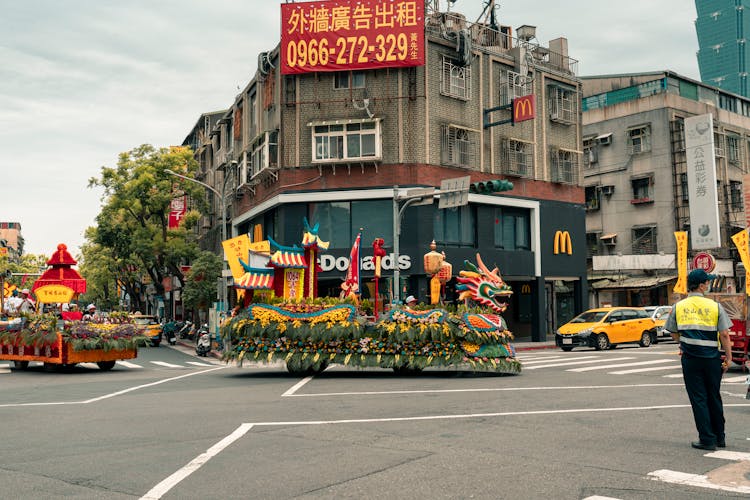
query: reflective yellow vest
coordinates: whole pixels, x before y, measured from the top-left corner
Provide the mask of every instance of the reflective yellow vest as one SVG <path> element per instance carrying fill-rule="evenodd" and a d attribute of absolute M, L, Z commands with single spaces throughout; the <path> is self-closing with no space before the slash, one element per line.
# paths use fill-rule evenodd
<path fill-rule="evenodd" d="M 719 307 L 715 301 L 699 295 L 693 295 L 677 303 L 675 307 L 675 318 L 680 336 L 680 341 L 683 352 L 698 357 L 714 357 L 718 355 L 719 344 L 718 339 L 718 329 Z"/>

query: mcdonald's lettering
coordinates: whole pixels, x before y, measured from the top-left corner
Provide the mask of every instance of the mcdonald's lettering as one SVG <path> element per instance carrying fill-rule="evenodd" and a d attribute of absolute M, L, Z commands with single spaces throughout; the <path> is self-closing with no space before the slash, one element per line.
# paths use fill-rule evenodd
<path fill-rule="evenodd" d="M 531 292 L 531 288 L 529 284 L 523 284 L 521 287 L 521 293 L 524 294 L 530 294 Z"/>
<path fill-rule="evenodd" d="M 554 236 L 553 254 L 566 253 L 572 256 L 572 244 L 570 235 L 568 231 L 563 231 L 557 230 Z"/>
<path fill-rule="evenodd" d="M 513 104 L 512 108 L 513 114 L 513 123 L 517 123 L 535 118 L 535 94 L 531 94 L 525 96 L 513 99 Z"/>

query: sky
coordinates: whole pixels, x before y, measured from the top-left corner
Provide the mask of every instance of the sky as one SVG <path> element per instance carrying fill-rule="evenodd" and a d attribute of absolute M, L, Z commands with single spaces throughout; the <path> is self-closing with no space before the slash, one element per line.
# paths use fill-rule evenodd
<path fill-rule="evenodd" d="M 226 109 L 255 74 L 258 53 L 272 49 L 279 43 L 280 0 L 127 0 L 25 0 L 3 10 L 0 25 L 0 222 L 20 222 L 26 253 L 50 255 L 61 242 L 78 258 L 86 227 L 94 225 L 101 206 L 102 190 L 88 187 L 89 180 L 99 176 L 103 166 L 115 167 L 118 155 L 145 143 L 160 147 L 181 144 L 202 113 Z M 567 37 L 569 56 L 579 61 L 578 76 L 669 70 L 699 80 L 694 2 L 689 0 L 631 0 L 623 3 L 598 0 L 510 0 L 497 3 L 498 22 L 516 28 L 524 24 L 537 26 L 536 39 L 541 46 L 558 37 Z M 449 10 L 465 14 L 468 21 L 478 21 L 484 0 L 456 0 Z M 441 10 L 447 10 L 447 1 L 441 0 Z"/>

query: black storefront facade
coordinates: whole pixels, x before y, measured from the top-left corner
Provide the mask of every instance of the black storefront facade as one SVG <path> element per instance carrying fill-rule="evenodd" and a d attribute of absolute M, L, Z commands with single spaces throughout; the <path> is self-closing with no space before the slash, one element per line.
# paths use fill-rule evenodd
<path fill-rule="evenodd" d="M 384 188 L 297 192 L 277 195 L 234 219 L 232 226 L 233 235 L 252 233 L 257 224 L 262 225 L 264 235 L 285 246 L 300 245 L 305 216 L 311 225 L 319 224 L 319 238 L 330 243 L 330 249 L 320 257 L 319 295 L 337 296 L 346 273 L 352 245 L 361 227 L 362 234 L 360 255 L 363 297 L 368 299 L 373 289 L 372 241 L 383 237 L 388 255 L 383 260 L 383 271 L 379 286 L 381 296 L 387 293 L 392 282 L 394 264 L 399 266 L 402 299 L 410 293 L 423 302 L 428 302 L 429 286 L 423 267 L 423 258 L 433 238 L 452 266 L 454 277 L 463 269 L 465 260 L 475 263 L 477 252 L 489 268 L 497 266 L 503 278 L 515 291 L 504 317 L 517 338 L 544 342 L 555 328 L 586 308 L 587 287 L 586 278 L 585 215 L 584 205 L 506 196 L 470 194 L 468 206 L 439 210 L 437 203 L 406 208 L 401 224 L 400 250 L 397 262 L 393 253 L 393 187 Z M 454 279 L 447 284 L 446 301 L 455 301 Z"/>

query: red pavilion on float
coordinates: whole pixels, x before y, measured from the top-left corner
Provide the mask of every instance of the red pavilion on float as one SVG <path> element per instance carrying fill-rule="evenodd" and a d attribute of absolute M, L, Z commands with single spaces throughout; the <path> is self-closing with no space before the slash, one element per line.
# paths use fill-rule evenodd
<path fill-rule="evenodd" d="M 67 246 L 61 243 L 46 264 L 51 268 L 46 270 L 34 284 L 32 290 L 36 296 L 38 302 L 45 303 L 68 303 L 80 294 L 86 292 L 86 280 L 72 267 L 77 263 L 67 250 Z"/>

